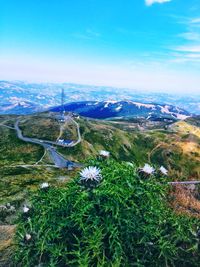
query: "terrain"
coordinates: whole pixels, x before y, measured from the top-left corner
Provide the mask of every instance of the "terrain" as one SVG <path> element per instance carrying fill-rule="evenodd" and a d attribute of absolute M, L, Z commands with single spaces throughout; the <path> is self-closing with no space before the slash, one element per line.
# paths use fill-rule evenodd
<path fill-rule="evenodd" d="M 96 101 L 84 101 L 80 102 L 76 102 L 65 104 L 64 107 L 65 111 L 70 112 L 74 112 L 79 114 L 82 116 L 98 119 L 120 118 L 123 120 L 126 118 L 136 118 L 140 117 L 148 120 L 163 119 L 173 120 L 174 119 L 185 119 L 191 115 L 190 113 L 184 110 L 174 106 L 170 105 L 163 105 L 157 104 L 143 103 L 131 101 L 104 101 L 100 102 Z M 58 112 L 62 111 L 63 106 L 58 106 L 51 109 L 51 111 Z"/>
<path fill-rule="evenodd" d="M 157 125 L 157 129 L 150 127 L 143 122 L 143 128 L 136 122 L 123 122 L 95 120 L 77 116 L 73 118 L 79 124 L 82 141 L 75 146 L 71 147 L 57 146 L 57 151 L 68 160 L 82 163 L 89 157 L 98 155 L 100 150 L 108 150 L 113 158 L 124 161 L 135 162 L 140 168 L 145 162 L 155 165 L 164 165 L 169 171 L 169 175 L 173 180 L 180 179 L 199 179 L 200 175 L 200 143 L 199 128 L 193 124 L 199 124 L 199 118 L 192 119 L 192 124 L 190 119 L 169 124 L 168 122 Z M 26 142 L 18 139 L 15 130 L 13 129 L 15 121 L 20 118 L 19 125 L 25 137 L 55 141 L 60 134 L 59 122 L 55 119 L 56 114 L 42 113 L 37 115 L 21 116 L 0 116 L 0 170 L 1 204 L 16 201 L 17 203 L 25 199 L 29 191 L 35 190 L 42 181 L 50 181 L 51 183 L 58 184 L 72 176 L 75 170 L 71 170 L 55 168 L 50 157 L 49 152 L 39 145 Z M 64 137 L 73 140 L 76 138 L 76 129 L 70 122 L 65 126 Z"/>
<path fill-rule="evenodd" d="M 23 204 L 28 204 L 30 196 L 38 189 L 42 182 L 48 182 L 51 186 L 60 187 L 65 187 L 66 183 L 74 178 L 79 168 L 61 168 L 55 165 L 53 161 L 49 150 L 40 144 L 29 143 L 19 139 L 15 128 L 17 120 L 24 137 L 33 140 L 43 140 L 43 142 L 58 142 L 58 139 L 77 140 L 77 124 L 80 129 L 81 141 L 72 146 L 53 145 L 56 152 L 68 161 L 75 162 L 82 164 L 89 158 L 94 156 L 98 156 L 100 150 L 105 150 L 110 152 L 112 158 L 130 163 L 134 162 L 138 168 L 143 167 L 145 162 L 155 166 L 164 166 L 169 172 L 167 177 L 167 181 L 199 180 L 200 176 L 200 133 L 199 128 L 200 120 L 200 116 L 189 118 L 183 121 L 177 120 L 147 120 L 144 118 L 132 118 L 108 120 L 102 120 L 87 118 L 74 114 L 69 114 L 76 123 L 68 119 L 64 122 L 60 120 L 58 113 L 50 112 L 45 112 L 32 115 L 21 116 L 17 115 L 0 115 L 0 200 L 0 223 L 3 227 L 0 231 L 2 236 L 5 226 L 8 225 L 8 233 L 0 242 L 0 255 L 2 254 L 6 262 L 12 250 L 12 243 L 10 237 L 10 231 L 13 235 L 13 227 L 9 225 L 15 224 L 17 212 L 22 209 Z M 177 212 L 189 214 L 191 216 L 200 217 L 199 192 L 199 187 L 197 184 L 194 195 L 186 186 L 174 186 L 172 192 L 172 200 L 171 205 Z M 7 241 L 8 247 L 4 246 Z"/>
<path fill-rule="evenodd" d="M 148 92 L 135 89 L 117 88 L 101 86 L 84 85 L 68 83 L 33 83 L 22 81 L 0 81 L 0 114 L 32 114 L 32 113 L 46 110 L 53 106 L 59 106 L 61 103 L 60 94 L 62 89 L 64 90 L 65 98 L 65 103 L 68 103 L 78 101 L 99 101 L 99 102 L 108 100 L 115 101 L 119 101 L 119 99 L 128 101 L 132 101 L 140 103 L 145 103 L 175 106 L 188 111 L 189 113 L 200 114 L 200 98 L 199 94 L 195 95 L 186 94 L 185 96 L 177 94 L 162 93 L 156 92 Z"/>

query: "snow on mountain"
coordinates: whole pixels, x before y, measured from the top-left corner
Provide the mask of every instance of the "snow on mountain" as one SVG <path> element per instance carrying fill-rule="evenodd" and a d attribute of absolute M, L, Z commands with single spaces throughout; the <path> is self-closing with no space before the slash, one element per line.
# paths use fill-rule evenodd
<path fill-rule="evenodd" d="M 114 104 L 118 102 L 116 101 L 104 101 L 105 105 L 104 104 L 104 108 L 109 108 L 107 107 L 111 104 Z"/>
<path fill-rule="evenodd" d="M 142 103 L 130 101 L 104 101 L 100 102 L 90 101 L 84 101 L 78 102 L 67 103 L 64 105 L 65 111 L 77 113 L 83 116 L 99 119 L 104 119 L 120 117 L 143 117 L 148 119 L 157 117 L 158 118 L 184 119 L 191 115 L 191 114 L 184 110 L 180 108 L 177 109 L 175 106 L 170 105 L 166 105 Z M 61 111 L 61 105 L 50 109 L 52 111 Z"/>
<path fill-rule="evenodd" d="M 144 107 L 152 109 L 155 109 L 155 105 L 151 104 L 147 104 L 135 102 L 131 102 L 135 105 L 139 107 L 137 108 Z"/>
<path fill-rule="evenodd" d="M 162 115 L 166 115 L 168 111 L 173 113 L 180 114 L 182 109 L 187 110 L 193 114 L 200 114 L 200 95 L 171 95 L 167 93 L 149 92 L 145 92 L 140 90 L 120 89 L 111 87 L 82 85 L 69 83 L 31 83 L 19 81 L 0 81 L 0 112 L 5 105 L 10 106 L 18 102 L 20 103 L 26 101 L 33 104 L 33 113 L 37 105 L 40 111 L 40 107 L 43 110 L 48 107 L 57 106 L 61 104 L 61 90 L 64 89 L 65 97 L 65 103 L 69 103 L 77 101 L 82 101 L 93 102 L 90 106 L 94 106 L 94 102 L 97 107 L 103 102 L 104 106 L 100 107 L 104 110 L 106 108 L 108 114 L 108 109 L 113 113 L 108 115 L 114 115 L 113 112 L 116 113 L 129 113 L 133 112 L 133 109 L 141 109 L 143 112 L 145 108 L 155 113 L 158 108 L 155 103 L 159 103 L 162 108 Z M 119 99 L 126 99 L 127 105 L 132 106 L 132 111 L 123 108 L 122 106 L 120 109 Z M 22 112 L 23 115 L 23 109 L 19 110 L 21 105 L 18 105 L 17 112 Z M 173 111 L 170 107 L 168 110 L 167 106 L 174 106 Z M 104 111 L 106 118 L 107 116 L 106 111 Z M 172 116 L 169 112 L 168 116 Z M 9 111 L 12 111 L 11 106 Z M 31 113 L 31 107 L 29 111 Z M 26 114 L 26 109 L 24 111 Z"/>
<path fill-rule="evenodd" d="M 11 99 L 13 100 L 9 103 L 4 104 L 0 105 L 0 114 L 15 114 L 20 115 L 31 114 L 35 112 L 37 112 L 42 110 L 42 107 L 39 106 L 35 104 L 28 101 L 20 101 L 16 99 Z"/>
<path fill-rule="evenodd" d="M 123 107 L 124 106 L 120 105 L 116 108 L 115 109 L 116 111 L 120 111 Z"/>

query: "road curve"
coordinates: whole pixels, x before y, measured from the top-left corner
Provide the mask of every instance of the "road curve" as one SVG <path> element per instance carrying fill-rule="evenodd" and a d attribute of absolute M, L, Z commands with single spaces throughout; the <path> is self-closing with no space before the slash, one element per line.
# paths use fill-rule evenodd
<path fill-rule="evenodd" d="M 20 128 L 19 127 L 19 118 L 15 123 L 14 128 L 16 131 L 18 138 L 25 142 L 27 142 L 41 145 L 42 146 L 49 152 L 51 159 L 54 163 L 56 167 L 61 168 L 67 168 L 72 167 L 70 168 L 76 167 L 80 167 L 80 164 L 70 161 L 66 159 L 60 154 L 56 151 L 56 148 L 42 140 L 25 137 L 24 137 Z"/>

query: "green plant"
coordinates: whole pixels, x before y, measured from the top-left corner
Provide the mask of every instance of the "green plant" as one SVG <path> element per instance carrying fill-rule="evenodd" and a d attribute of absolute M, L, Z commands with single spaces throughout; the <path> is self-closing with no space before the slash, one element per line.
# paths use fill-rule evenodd
<path fill-rule="evenodd" d="M 40 264 L 44 266 L 100 266 L 98 267 L 136 266 L 198 266 L 198 240 L 196 236 L 199 220 L 176 215 L 168 206 L 167 199 L 168 187 L 163 184 L 164 178 L 150 176 L 144 180 L 139 176 L 137 168 L 134 164 L 120 163 L 111 159 L 106 160 L 100 159 L 90 159 L 86 166 L 96 166 L 101 172 L 101 178 L 94 188 L 80 182 L 80 175 L 75 179 L 67 183 L 66 188 L 49 187 L 47 191 L 40 189 L 31 201 L 30 218 L 24 215 L 20 216 L 16 238 L 17 243 L 16 262 L 22 266 L 36 266 Z"/>

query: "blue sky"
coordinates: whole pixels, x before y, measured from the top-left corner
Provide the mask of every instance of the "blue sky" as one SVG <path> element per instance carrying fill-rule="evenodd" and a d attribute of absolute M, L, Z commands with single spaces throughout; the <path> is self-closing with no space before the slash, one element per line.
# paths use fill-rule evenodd
<path fill-rule="evenodd" d="M 36 81 L 67 82 L 124 87 L 139 89 L 175 92 L 200 92 L 200 0 L 85 0 L 25 0 L 0 0 L 0 79 Z"/>

